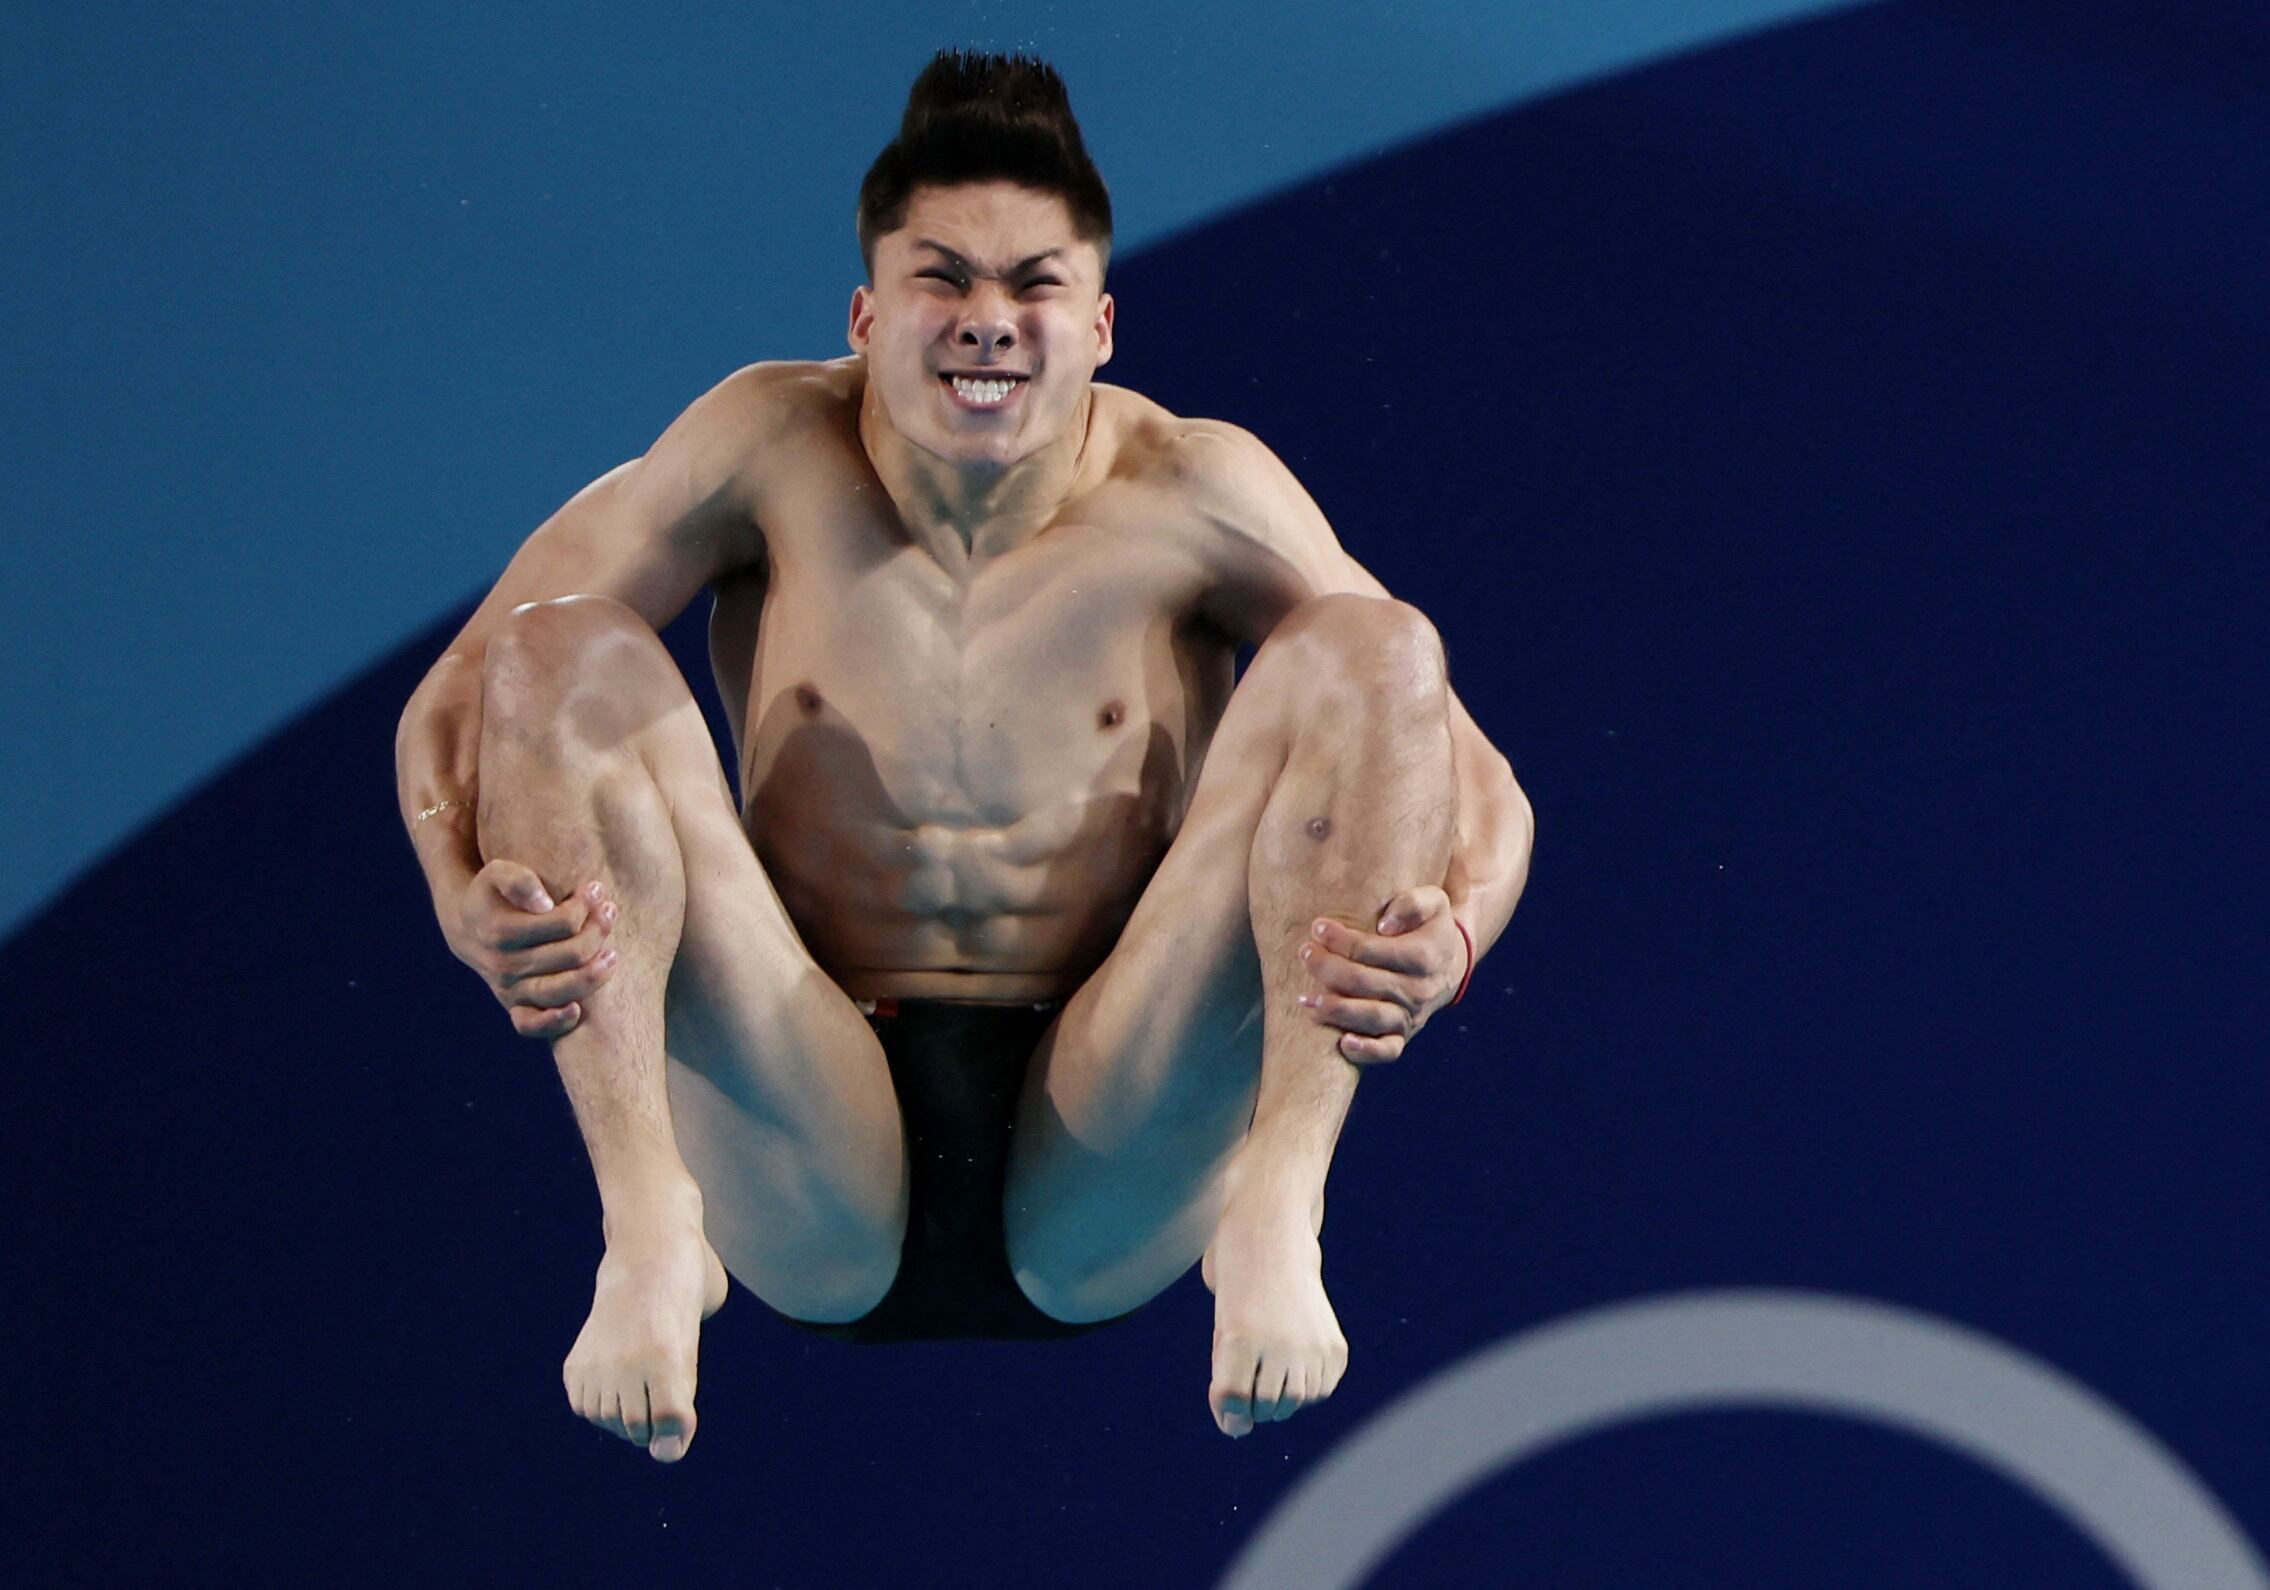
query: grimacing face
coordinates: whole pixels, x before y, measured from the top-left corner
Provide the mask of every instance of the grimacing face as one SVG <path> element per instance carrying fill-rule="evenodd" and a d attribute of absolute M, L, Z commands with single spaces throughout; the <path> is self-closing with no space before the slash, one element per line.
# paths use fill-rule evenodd
<path fill-rule="evenodd" d="M 876 240 L 872 285 L 859 286 L 852 300 L 848 341 L 867 361 L 867 379 L 892 428 L 909 443 L 951 465 L 1005 470 L 1061 437 L 1074 418 L 1095 370 L 1111 356 L 1114 303 L 1101 289 L 1102 262 L 1095 245 L 1079 240 L 1061 197 L 1004 182 L 918 188 L 910 199 L 904 226 Z"/>

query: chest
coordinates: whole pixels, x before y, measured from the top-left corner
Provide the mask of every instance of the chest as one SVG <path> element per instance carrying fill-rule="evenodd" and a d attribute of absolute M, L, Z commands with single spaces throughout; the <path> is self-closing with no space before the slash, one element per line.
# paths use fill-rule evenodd
<path fill-rule="evenodd" d="M 1200 749 L 1227 698 L 1232 648 L 1192 621 L 1205 584 L 1202 563 L 1169 534 L 1123 518 L 1097 516 L 1058 523 L 1011 553 L 952 572 L 891 525 L 839 519 L 826 534 L 774 536 L 769 581 L 737 603 L 722 589 L 711 635 L 720 688 L 733 711 L 745 788 L 826 768 L 831 783 L 856 775 L 908 808 L 934 813 L 963 808 L 973 821 L 1027 809 L 1050 788 L 1106 780 L 1121 762 L 1135 768 L 1157 742 L 1187 753 Z"/>

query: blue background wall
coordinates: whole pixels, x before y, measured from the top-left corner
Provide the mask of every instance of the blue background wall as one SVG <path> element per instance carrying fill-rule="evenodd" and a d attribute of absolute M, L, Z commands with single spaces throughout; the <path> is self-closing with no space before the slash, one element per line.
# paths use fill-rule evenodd
<path fill-rule="evenodd" d="M 632 39 L 598 10 L 314 22 L 279 12 L 102 22 L 31 12 L 9 73 L 10 310 L 29 374 L 10 385 L 8 721 L 24 811 L 9 852 L 7 1215 L 29 1475 L 6 1503 L 26 1561 L 83 1583 L 191 1577 L 553 1580 L 686 1570 L 768 1583 L 1209 1583 L 1293 1482 L 1406 1392 L 1471 1349 L 1601 1302 L 1737 1284 L 1894 1300 L 1985 1331 L 2088 1384 L 2151 1429 L 2257 1539 L 2270 1538 L 2270 1293 L 2260 708 L 2270 567 L 2270 28 L 2252 5 L 1889 1 L 1660 54 L 1765 13 L 1625 6 L 1599 31 L 1441 10 L 1393 31 L 1237 7 L 1173 14 L 1139 40 L 1007 11 L 750 25 L 720 9 Z M 1254 428 L 1299 470 L 1361 560 L 1437 618 L 1459 688 L 1540 809 L 1536 881 L 1470 999 L 1362 1094 L 1336 1166 L 1326 1273 L 1355 1355 L 1333 1402 L 1233 1446 L 1205 1418 L 1206 1296 L 1192 1277 L 1128 1325 L 1078 1343 L 853 1349 L 793 1336 L 741 1296 L 705 1332 L 701 1440 L 667 1472 L 573 1419 L 557 1386 L 597 1256 L 596 1201 L 556 1079 L 440 944 L 392 807 L 390 731 L 407 693 L 528 526 L 747 357 L 831 354 L 854 273 L 849 195 L 929 47 L 1033 44 L 1061 61 L 1128 222 L 1117 381 Z M 2122 1582 L 2041 1500 L 1941 1449 L 1850 1421 L 1733 1409 L 1597 1435 L 1491 1478 L 1389 1560 L 1381 1582 L 1734 1585 Z M 699 603 L 668 637 L 704 695 Z"/>
<path fill-rule="evenodd" d="M 753 8 L 735 4 L 312 7 L 261 0 L 74 8 L 5 2 L 8 48 L 0 53 L 0 295 L 13 371 L 0 397 L 8 553 L 37 576 L 6 587 L 0 729 L 42 767 L 0 848 L 0 934 L 198 783 L 377 660 L 460 592 L 484 590 L 528 530 L 600 470 L 641 450 L 694 394 L 749 358 L 836 356 L 859 265 L 850 219 L 860 174 L 893 130 L 913 73 L 944 42 L 1043 49 L 1068 74 L 1090 143 L 1112 184 L 1123 253 L 1349 159 L 1520 99 L 1753 25 L 1833 8 L 1823 0 L 1606 0 L 1571 18 L 1476 0 L 1428 0 L 1390 19 L 1361 4 L 1160 0 L 1137 17 L 1022 0 Z"/>

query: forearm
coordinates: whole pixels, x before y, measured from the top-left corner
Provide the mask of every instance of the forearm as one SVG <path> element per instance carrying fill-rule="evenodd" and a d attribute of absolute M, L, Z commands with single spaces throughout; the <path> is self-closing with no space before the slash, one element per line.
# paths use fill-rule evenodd
<path fill-rule="evenodd" d="M 475 824 L 482 715 L 482 686 L 479 660 L 452 653 L 439 660 L 410 698 L 398 726 L 395 748 L 398 806 L 419 862 L 438 904 L 446 893 L 460 888 L 482 865 Z M 446 802 L 454 803 L 420 821 L 419 814 Z"/>
<path fill-rule="evenodd" d="M 1532 808 L 1506 760 L 1477 735 L 1471 740 L 1454 736 L 1458 797 L 1458 822 L 1452 857 L 1443 886 L 1454 917 L 1472 935 L 1476 963 L 1502 934 L 1523 892 L 1528 878 L 1535 828 Z"/>

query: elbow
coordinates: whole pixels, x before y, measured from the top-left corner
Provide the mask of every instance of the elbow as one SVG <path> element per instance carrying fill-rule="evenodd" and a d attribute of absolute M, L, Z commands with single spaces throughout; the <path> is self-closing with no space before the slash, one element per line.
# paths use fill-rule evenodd
<path fill-rule="evenodd" d="M 431 666 L 405 703 L 397 722 L 397 744 L 412 731 L 413 726 L 434 709 L 437 698 L 452 688 L 462 690 L 469 669 L 473 689 L 477 692 L 480 687 L 480 660 L 466 652 L 453 650 L 445 653 Z"/>
<path fill-rule="evenodd" d="M 1510 763 L 1501 754 L 1498 758 L 1498 771 L 1508 819 L 1507 829 L 1518 851 L 1522 873 L 1526 873 L 1529 855 L 1533 852 L 1536 827 L 1534 807 L 1515 775 Z"/>
<path fill-rule="evenodd" d="M 1530 832 L 1534 833 L 1534 809 L 1509 760 L 1493 748 L 1494 779 L 1505 807 L 1516 821 L 1516 825 Z"/>

